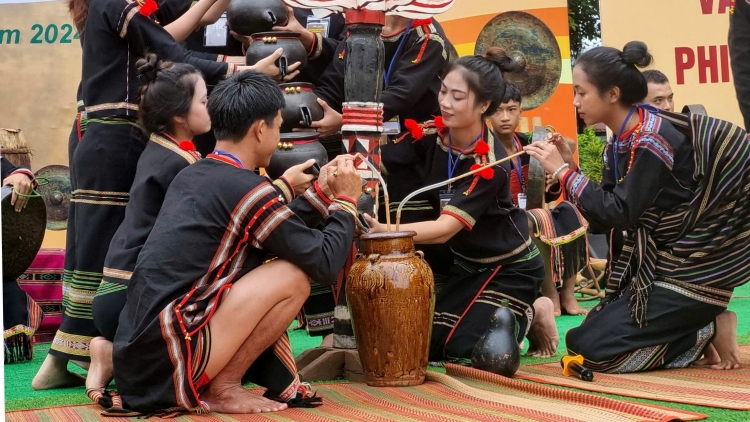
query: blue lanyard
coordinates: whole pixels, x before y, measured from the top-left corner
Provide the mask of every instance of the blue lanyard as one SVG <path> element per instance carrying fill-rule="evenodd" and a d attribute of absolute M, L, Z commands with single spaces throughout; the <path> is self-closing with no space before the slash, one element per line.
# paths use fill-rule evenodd
<path fill-rule="evenodd" d="M 213 153 L 219 155 L 227 157 L 235 161 L 241 169 L 245 169 L 242 163 L 237 157 L 230 153 L 225 152 L 220 150 L 214 150 Z"/>
<path fill-rule="evenodd" d="M 484 128 L 482 131 L 471 143 L 471 144 L 461 151 L 454 161 L 452 154 L 452 139 L 450 133 L 448 135 L 448 179 L 452 178 L 458 165 L 461 156 L 477 142 L 481 139 L 484 133 Z"/>
<path fill-rule="evenodd" d="M 406 39 L 408 37 L 412 24 L 413 20 L 410 20 L 406 28 L 403 33 L 403 34 L 396 51 L 390 62 L 388 69 L 385 71 L 384 76 L 385 85 L 386 87 L 389 83 L 392 72 L 393 67 L 396 60 L 399 56 Z"/>
<path fill-rule="evenodd" d="M 526 193 L 526 187 L 524 183 L 523 173 L 522 168 L 523 166 L 521 156 L 517 157 L 518 164 L 513 166 L 523 192 Z M 513 140 L 518 152 L 524 151 L 515 133 Z"/>
<path fill-rule="evenodd" d="M 619 147 L 618 143 L 624 131 L 627 124 L 634 113 L 638 108 L 637 106 L 631 109 L 623 123 L 618 134 L 614 139 L 613 144 L 614 167 L 615 177 L 615 183 L 619 183 Z"/>

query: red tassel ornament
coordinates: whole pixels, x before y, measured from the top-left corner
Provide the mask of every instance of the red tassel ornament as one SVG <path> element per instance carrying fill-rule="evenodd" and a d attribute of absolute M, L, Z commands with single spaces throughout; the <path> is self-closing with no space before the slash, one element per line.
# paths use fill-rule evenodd
<path fill-rule="evenodd" d="M 482 156 L 488 155 L 489 151 L 490 151 L 489 146 L 486 142 L 482 141 L 478 141 L 476 144 L 474 151 L 477 155 Z"/>
<path fill-rule="evenodd" d="M 179 143 L 180 150 L 181 149 L 187 151 L 195 151 L 195 147 L 193 142 L 188 140 L 184 140 Z"/>
<path fill-rule="evenodd" d="M 155 11 L 159 9 L 158 5 L 155 0 L 146 0 L 145 2 L 141 3 L 141 6 L 139 12 L 142 15 L 146 17 L 151 17 L 149 16 L 155 12 Z"/>
<path fill-rule="evenodd" d="M 494 175 L 494 170 L 490 167 L 489 167 L 476 174 L 480 176 L 485 179 L 488 180 L 492 179 Z M 471 172 L 482 167 L 484 165 L 478 164 L 473 164 L 470 168 Z"/>
<path fill-rule="evenodd" d="M 434 120 L 434 126 L 437 130 L 439 132 L 443 132 L 446 128 L 445 124 L 444 124 L 442 116 L 436 116 Z"/>
<path fill-rule="evenodd" d="M 404 121 L 404 125 L 411 135 L 414 140 L 421 140 L 424 134 L 423 129 L 415 120 L 411 119 L 407 119 Z"/>

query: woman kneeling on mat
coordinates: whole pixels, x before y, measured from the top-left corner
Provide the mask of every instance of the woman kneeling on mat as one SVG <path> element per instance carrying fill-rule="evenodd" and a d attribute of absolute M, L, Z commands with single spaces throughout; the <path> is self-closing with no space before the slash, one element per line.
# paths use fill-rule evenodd
<path fill-rule="evenodd" d="M 534 303 L 544 277 L 544 266 L 538 250 L 530 239 L 525 211 L 513 206 L 509 188 L 510 165 L 503 163 L 445 187 L 430 197 L 435 209 L 443 208 L 437 220 L 400 225 L 399 230 L 416 232 L 415 244 L 448 244 L 454 253 L 455 259 L 448 278 L 436 280 L 437 295 L 429 360 L 469 363 L 474 346 L 488 328 L 492 315 L 506 298 L 518 324 L 516 338 L 520 343 L 526 335 L 534 317 Z M 492 47 L 482 56 L 471 56 L 460 58 L 449 66 L 443 75 L 439 101 L 442 116 L 429 123 L 413 129 L 396 144 L 417 159 L 414 165 L 424 166 L 427 182 L 436 183 L 466 173 L 479 166 L 506 157 L 506 151 L 485 124 L 485 119 L 494 113 L 503 99 L 505 84 L 502 72 L 512 70 L 516 65 L 500 48 Z M 369 218 L 372 232 L 386 232 L 386 225 Z M 383 160 L 386 167 L 388 158 L 384 154 Z"/>
<path fill-rule="evenodd" d="M 726 309 L 734 288 L 750 279 L 750 238 L 745 235 L 750 229 L 750 198 L 745 190 L 750 182 L 750 152 L 746 133 L 737 126 L 707 116 L 674 114 L 639 105 L 647 94 L 647 82 L 637 67 L 649 66 L 652 58 L 643 42 L 629 42 L 622 51 L 607 47 L 596 47 L 578 57 L 573 73 L 575 95 L 574 104 L 586 124 L 605 123 L 617 136 L 609 140 L 604 157 L 605 168 L 601 186 L 593 182 L 580 173 L 566 168 L 564 161 L 554 146 L 541 143 L 526 146 L 525 150 L 540 161 L 548 172 L 556 172 L 568 200 L 580 210 L 591 225 L 601 230 L 618 231 L 627 230 L 627 238 L 619 256 L 610 257 L 612 268 L 605 299 L 589 313 L 581 326 L 567 332 L 566 343 L 570 354 L 583 355 L 587 366 L 595 371 L 620 373 L 703 364 L 719 369 L 733 369 L 739 366 L 739 350 L 736 337 L 737 316 Z"/>

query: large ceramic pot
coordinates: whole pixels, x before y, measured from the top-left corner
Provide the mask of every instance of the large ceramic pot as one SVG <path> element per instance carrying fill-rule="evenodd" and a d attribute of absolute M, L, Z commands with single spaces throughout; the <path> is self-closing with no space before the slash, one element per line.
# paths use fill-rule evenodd
<path fill-rule="evenodd" d="M 307 52 L 301 42 L 299 33 L 282 31 L 271 31 L 251 34 L 253 41 L 248 48 L 246 54 L 246 65 L 251 66 L 274 53 L 278 48 L 282 48 L 283 52 L 276 64 L 279 67 L 282 77 L 286 76 L 289 72 L 288 67 L 297 62 L 301 63 L 297 70 L 303 69 L 307 62 Z"/>
<path fill-rule="evenodd" d="M 286 26 L 288 22 L 288 10 L 281 0 L 231 0 L 226 12 L 228 25 L 231 30 L 241 35 L 250 35 L 254 33 L 271 31 L 274 26 Z"/>
<path fill-rule="evenodd" d="M 362 252 L 350 270 L 347 280 L 346 293 L 360 357 L 365 374 L 365 381 L 368 385 L 381 387 L 418 385 L 424 382 L 427 365 L 434 307 L 435 291 L 433 274 L 421 253 L 415 251 L 413 239 L 415 232 L 392 232 L 388 233 L 366 234 L 361 237 Z"/>
<path fill-rule="evenodd" d="M 303 163 L 312 158 L 316 159 L 316 163 L 320 168 L 328 162 L 328 158 L 326 150 L 317 140 L 318 134 L 313 132 L 282 133 L 278 147 L 272 156 L 266 172 L 272 179 L 277 179 L 288 169 L 293 166 Z"/>
<path fill-rule="evenodd" d="M 294 129 L 308 127 L 315 121 L 321 120 L 324 115 L 323 109 L 317 101 L 317 97 L 313 91 L 314 85 L 307 83 L 288 83 L 279 85 L 285 99 L 285 106 L 282 110 L 283 123 L 281 127 L 281 132 L 290 132 Z"/>

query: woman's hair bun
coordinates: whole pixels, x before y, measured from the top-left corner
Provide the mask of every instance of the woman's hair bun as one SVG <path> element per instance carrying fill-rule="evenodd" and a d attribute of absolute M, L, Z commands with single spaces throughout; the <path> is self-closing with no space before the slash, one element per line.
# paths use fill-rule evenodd
<path fill-rule="evenodd" d="M 159 60 L 157 54 L 149 53 L 143 58 L 137 60 L 136 67 L 138 76 L 147 84 L 155 80 L 159 73 L 163 70 L 172 66 L 171 62 Z"/>
<path fill-rule="evenodd" d="M 640 68 L 649 66 L 653 60 L 653 56 L 648 51 L 648 47 L 644 42 L 638 41 L 630 41 L 624 46 L 622 53 L 622 60 L 627 65 L 633 65 Z"/>
<path fill-rule="evenodd" d="M 502 47 L 493 46 L 485 50 L 484 57 L 494 63 L 502 73 L 509 72 L 514 72 L 519 70 L 520 66 L 514 59 L 507 55 L 506 51 Z"/>

